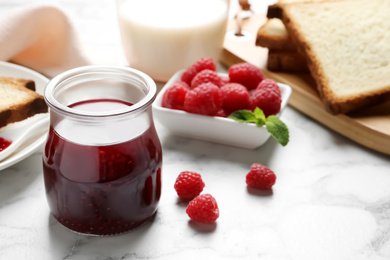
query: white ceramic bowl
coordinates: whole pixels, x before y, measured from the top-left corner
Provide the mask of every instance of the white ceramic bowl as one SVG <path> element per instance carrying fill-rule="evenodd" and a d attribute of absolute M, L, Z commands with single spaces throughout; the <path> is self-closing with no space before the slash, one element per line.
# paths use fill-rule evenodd
<path fill-rule="evenodd" d="M 175 135 L 197 139 L 205 141 L 228 145 L 249 149 L 254 149 L 264 144 L 269 139 L 270 135 L 265 127 L 259 128 L 254 124 L 241 123 L 227 118 L 200 115 L 178 110 L 161 107 L 163 95 L 166 89 L 173 85 L 177 81 L 179 80 L 184 70 L 180 70 L 166 84 L 158 94 L 152 106 L 155 119 L 168 129 Z M 280 116 L 283 110 L 286 106 L 291 93 L 291 87 L 284 84 L 278 83 L 281 90 L 282 100 L 280 113 L 276 116 Z M 220 76 L 227 76 L 227 74 L 219 73 Z"/>

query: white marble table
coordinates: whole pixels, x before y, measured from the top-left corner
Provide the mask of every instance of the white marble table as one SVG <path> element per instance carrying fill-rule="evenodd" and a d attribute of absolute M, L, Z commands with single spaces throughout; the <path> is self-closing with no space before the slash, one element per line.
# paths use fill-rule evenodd
<path fill-rule="evenodd" d="M 93 237 L 76 234 L 60 226 L 50 215 L 45 196 L 42 174 L 41 153 L 36 153 L 19 163 L 0 172 L 0 259 L 108 259 L 247 259 L 280 260 L 390 260 L 390 157 L 365 148 L 322 126 L 288 106 L 281 118 L 290 128 L 291 142 L 284 148 L 271 139 L 259 149 L 249 150 L 220 145 L 174 136 L 157 123 L 157 128 L 163 147 L 163 190 L 158 212 L 153 221 L 127 234 L 109 237 Z M 69 12 L 82 32 L 81 39 L 91 52 L 101 53 L 100 60 L 118 64 L 124 63 L 117 32 L 113 1 L 95 1 L 61 0 L 56 2 Z M 192 170 L 201 173 L 206 184 L 204 192 L 210 193 L 217 199 L 220 209 L 220 216 L 215 225 L 202 225 L 191 222 L 185 212 L 185 204 L 178 199 L 173 187 L 176 176 L 183 170 Z M 254 192 L 246 189 L 245 176 L 253 162 L 263 163 L 273 169 L 278 178 L 272 192 Z M 28 1 L 1 0 L 0 5 L 1 14 Z"/>

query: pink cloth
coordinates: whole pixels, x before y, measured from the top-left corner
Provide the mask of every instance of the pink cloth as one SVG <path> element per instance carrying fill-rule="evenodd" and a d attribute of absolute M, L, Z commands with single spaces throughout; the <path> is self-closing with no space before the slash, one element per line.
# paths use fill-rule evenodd
<path fill-rule="evenodd" d="M 84 55 L 72 24 L 70 20 L 64 12 L 57 7 L 45 5 L 39 5 L 20 8 L 13 11 L 7 15 L 0 18 L 0 60 L 13 62 L 28 67 L 49 77 L 53 77 L 58 74 L 66 70 L 76 67 L 89 64 L 90 62 Z"/>

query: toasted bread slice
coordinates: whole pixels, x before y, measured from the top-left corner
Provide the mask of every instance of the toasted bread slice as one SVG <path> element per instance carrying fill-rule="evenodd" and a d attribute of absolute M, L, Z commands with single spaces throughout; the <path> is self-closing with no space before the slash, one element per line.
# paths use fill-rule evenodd
<path fill-rule="evenodd" d="M 283 23 L 280 19 L 276 18 L 268 19 L 258 30 L 256 41 L 255 45 L 267 48 L 271 50 L 288 51 L 296 51 L 296 48 L 290 38 Z"/>
<path fill-rule="evenodd" d="M 269 6 L 267 10 L 267 17 L 270 18 L 277 18 L 282 19 L 283 14 L 282 11 L 281 5 L 286 4 L 300 2 L 313 2 L 326 1 L 324 0 L 278 0 L 278 2 Z"/>
<path fill-rule="evenodd" d="M 277 51 L 269 50 L 268 54 L 267 65 L 267 69 L 271 71 L 278 72 L 290 72 L 305 73 L 309 72 L 305 58 L 297 52 L 289 52 Z"/>
<path fill-rule="evenodd" d="M 282 4 L 283 14 L 283 21 L 290 36 L 296 44 L 298 51 L 306 57 L 311 74 L 316 81 L 318 90 L 326 108 L 331 114 L 347 113 L 358 108 L 377 103 L 390 98 L 390 19 L 388 19 L 390 12 L 390 0 L 341 0 L 335 1 Z"/>
<path fill-rule="evenodd" d="M 261 47 L 268 48 L 269 50 L 267 62 L 267 68 L 272 71 L 279 72 L 309 72 L 306 63 L 305 58 L 296 51 L 296 49 L 288 35 L 288 34 L 281 20 L 276 18 L 267 19 L 266 23 L 259 28 L 257 36 L 256 45 Z"/>
<path fill-rule="evenodd" d="M 282 17 L 282 10 L 279 5 L 280 4 L 277 3 L 273 4 L 269 6 L 268 5 L 267 14 L 267 18 L 277 18 L 281 19 Z"/>
<path fill-rule="evenodd" d="M 8 124 L 20 121 L 39 113 L 45 113 L 49 110 L 44 100 L 43 96 L 35 92 L 35 85 L 34 81 L 23 79 L 14 78 L 8 77 L 0 77 L 0 127 L 6 126 Z"/>

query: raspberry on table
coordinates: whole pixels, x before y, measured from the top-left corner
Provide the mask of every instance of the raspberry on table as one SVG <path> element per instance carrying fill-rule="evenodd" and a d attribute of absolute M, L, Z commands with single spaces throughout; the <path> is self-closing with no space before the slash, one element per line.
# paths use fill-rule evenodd
<path fill-rule="evenodd" d="M 210 82 L 214 84 L 219 87 L 221 86 L 221 79 L 217 72 L 212 70 L 206 69 L 205 69 L 196 74 L 195 77 L 192 79 L 190 87 L 191 89 L 195 88 L 201 84 L 205 83 Z"/>
<path fill-rule="evenodd" d="M 223 99 L 223 108 L 225 111 L 227 115 L 229 115 L 234 112 L 238 110 L 245 109 L 250 109 L 250 97 L 247 89 L 242 85 L 238 83 L 228 83 L 221 87 L 221 91 Z"/>
<path fill-rule="evenodd" d="M 279 96 L 281 96 L 281 92 L 280 88 L 277 83 L 277 82 L 271 79 L 263 79 L 259 84 L 256 89 L 266 89 L 275 91 Z"/>
<path fill-rule="evenodd" d="M 197 222 L 206 223 L 208 224 L 213 223 L 218 219 L 219 215 L 219 210 L 217 202 L 213 196 L 209 194 L 202 194 L 192 199 L 194 200 L 190 201 L 187 207 L 186 212 L 190 218 L 192 220 Z"/>
<path fill-rule="evenodd" d="M 174 189 L 176 190 L 178 196 L 183 199 L 192 199 L 199 195 L 202 192 L 205 185 L 201 177 L 201 175 L 195 172 L 189 171 L 182 171 L 178 176 L 176 180 L 174 185 Z"/>
<path fill-rule="evenodd" d="M 257 107 L 258 107 L 263 110 L 264 113 L 267 118 L 270 115 L 275 115 L 280 111 L 281 105 L 281 101 L 282 103 L 281 97 L 279 94 L 272 90 L 266 89 L 257 89 L 252 92 L 250 97 L 251 101 L 251 109 L 253 110 Z"/>
<path fill-rule="evenodd" d="M 231 66 L 228 71 L 228 74 L 231 82 L 239 83 L 243 85 L 249 90 L 255 89 L 258 85 L 263 79 L 263 74 L 261 70 L 259 68 L 252 64 L 248 63 L 239 63 Z"/>
<path fill-rule="evenodd" d="M 261 164 L 257 163 L 251 164 L 251 168 L 249 172 L 246 176 L 246 182 L 249 187 L 256 189 L 271 189 L 273 185 L 274 185 L 276 180 L 276 176 L 274 172 L 265 166 Z"/>
<path fill-rule="evenodd" d="M 192 80 L 195 76 L 196 74 L 205 69 L 213 70 L 214 71 L 216 70 L 216 66 L 214 62 L 211 58 L 207 58 L 203 57 L 204 58 L 201 58 L 193 64 L 185 71 L 184 72 L 181 77 L 181 80 L 185 82 L 189 85 L 190 85 Z"/>
<path fill-rule="evenodd" d="M 184 109 L 184 100 L 189 88 L 188 84 L 182 81 L 177 81 L 170 87 L 165 91 L 163 96 L 162 99 L 162 107 L 173 109 L 185 110 Z"/>
<path fill-rule="evenodd" d="M 209 83 L 204 83 L 195 88 L 188 91 L 185 98 L 184 103 L 184 109 L 186 112 L 198 114 L 211 116 L 215 116 L 222 107 L 223 100 L 221 95 L 220 88 L 212 83 L 208 82 Z"/>

